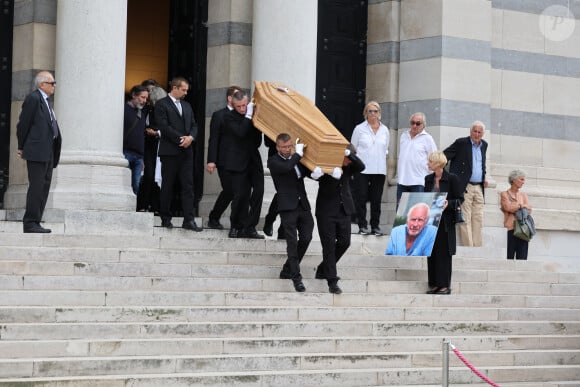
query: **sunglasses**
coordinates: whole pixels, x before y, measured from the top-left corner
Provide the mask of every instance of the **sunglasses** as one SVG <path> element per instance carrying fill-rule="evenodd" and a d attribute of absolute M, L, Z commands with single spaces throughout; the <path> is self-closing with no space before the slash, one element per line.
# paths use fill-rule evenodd
<path fill-rule="evenodd" d="M 51 81 L 53 82 L 43 82 L 43 83 L 52 85 L 52 86 L 56 85 L 56 81 Z"/>
<path fill-rule="evenodd" d="M 410 123 L 413 127 L 413 125 L 419 126 L 423 124 L 422 123 L 421 121 L 410 121 Z"/>
<path fill-rule="evenodd" d="M 368 113 L 376 114 L 380 111 L 377 110 L 367 110 Z"/>

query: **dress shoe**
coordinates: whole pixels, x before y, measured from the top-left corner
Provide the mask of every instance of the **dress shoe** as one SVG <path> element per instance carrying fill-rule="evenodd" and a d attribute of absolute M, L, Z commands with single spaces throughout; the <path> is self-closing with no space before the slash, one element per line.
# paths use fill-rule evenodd
<path fill-rule="evenodd" d="M 231 228 L 228 234 L 228 237 L 231 238 L 238 238 L 239 230 L 234 228 Z"/>
<path fill-rule="evenodd" d="M 264 234 L 268 236 L 272 236 L 273 234 L 273 224 L 269 222 L 266 221 L 264 224 L 263 230 Z"/>
<path fill-rule="evenodd" d="M 51 233 L 51 229 L 44 228 L 38 224 L 31 224 L 33 225 L 29 225 L 23 226 L 23 233 Z"/>
<path fill-rule="evenodd" d="M 216 219 L 209 219 L 208 222 L 207 227 L 211 229 L 223 230 L 224 228 L 222 224 Z"/>
<path fill-rule="evenodd" d="M 449 295 L 451 292 L 450 288 L 446 288 L 444 289 L 440 288 L 435 292 L 433 294 L 445 295 Z"/>
<path fill-rule="evenodd" d="M 339 287 L 337 283 L 333 283 L 335 284 L 329 284 L 329 292 L 335 294 L 341 294 L 342 292 L 341 288 Z"/>
<path fill-rule="evenodd" d="M 292 275 L 288 272 L 284 270 L 282 270 L 279 275 L 279 278 L 282 279 L 292 279 Z"/>
<path fill-rule="evenodd" d="M 382 230 L 378 227 L 374 228 L 372 228 L 372 234 L 374 234 L 376 236 L 383 236 L 385 235 Z"/>
<path fill-rule="evenodd" d="M 202 228 L 197 226 L 196 222 L 192 220 L 192 221 L 183 223 L 182 226 L 183 229 L 189 230 L 197 232 L 200 232 L 204 229 Z"/>
<path fill-rule="evenodd" d="M 171 229 L 173 228 L 173 224 L 172 224 L 171 220 L 165 219 L 166 220 L 162 220 L 161 224 L 161 228 L 162 227 L 166 228 Z"/>
<path fill-rule="evenodd" d="M 263 239 L 265 238 L 264 235 L 258 234 L 258 232 L 254 229 L 249 229 L 251 230 L 246 230 L 242 233 L 241 237 L 245 238 L 256 239 Z"/>
<path fill-rule="evenodd" d="M 361 235 L 370 235 L 371 232 L 369 228 L 365 226 L 366 227 L 359 227 L 359 232 L 357 232 Z"/>
<path fill-rule="evenodd" d="M 306 289 L 302 281 L 300 280 L 293 280 L 293 284 L 296 291 L 297 292 L 305 292 Z"/>
<path fill-rule="evenodd" d="M 431 290 L 426 291 L 426 294 L 435 294 L 439 289 L 438 287 L 434 287 L 434 288 L 429 289 Z"/>

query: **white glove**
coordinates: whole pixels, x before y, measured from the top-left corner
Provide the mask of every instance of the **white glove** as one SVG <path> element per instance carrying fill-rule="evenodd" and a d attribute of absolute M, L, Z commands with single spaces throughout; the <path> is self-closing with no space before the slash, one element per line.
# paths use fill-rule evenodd
<path fill-rule="evenodd" d="M 332 176 L 334 179 L 339 180 L 341 178 L 342 174 L 342 169 L 338 167 L 335 167 L 333 171 Z"/>
<path fill-rule="evenodd" d="M 346 157 L 350 156 L 351 152 L 349 149 L 345 149 L 345 152 L 344 153 Z"/>
<path fill-rule="evenodd" d="M 315 180 L 317 180 L 324 175 L 321 168 L 316 166 L 311 174 L 311 178 Z"/>
<path fill-rule="evenodd" d="M 295 147 L 295 153 L 296 153 L 302 157 L 304 154 L 304 150 L 305 144 L 301 143 L 297 143 Z"/>
<path fill-rule="evenodd" d="M 254 108 L 254 104 L 253 102 L 249 102 L 247 106 L 247 110 L 245 116 L 246 118 L 251 119 L 252 119 Z"/>

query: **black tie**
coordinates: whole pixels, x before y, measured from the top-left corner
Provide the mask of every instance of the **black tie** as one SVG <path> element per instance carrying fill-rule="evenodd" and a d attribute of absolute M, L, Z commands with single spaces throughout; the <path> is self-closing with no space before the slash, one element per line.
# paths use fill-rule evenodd
<path fill-rule="evenodd" d="M 45 99 L 47 100 L 49 106 L 49 110 L 51 119 L 51 125 L 53 132 L 54 138 L 58 137 L 59 132 L 58 131 L 58 125 L 55 116 L 54 116 L 52 104 L 49 98 Z"/>

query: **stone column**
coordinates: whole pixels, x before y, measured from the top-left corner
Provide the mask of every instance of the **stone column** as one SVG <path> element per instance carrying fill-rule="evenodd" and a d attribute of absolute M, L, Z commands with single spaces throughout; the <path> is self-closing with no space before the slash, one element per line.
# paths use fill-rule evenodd
<path fill-rule="evenodd" d="M 315 99 L 318 10 L 318 2 L 310 0 L 296 0 L 292 1 L 278 0 L 254 0 L 254 10 L 252 41 L 252 80 L 281 82 L 294 89 L 314 101 Z"/>
<path fill-rule="evenodd" d="M 59 0 L 57 6 L 55 77 L 57 84 L 55 95 L 55 112 L 64 138 L 60 163 L 53 173 L 53 184 L 45 212 L 45 220 L 64 224 L 65 233 L 119 233 L 152 232 L 153 218 L 151 214 L 135 213 L 136 199 L 131 189 L 130 172 L 122 152 L 123 132 L 127 2 L 118 0 L 103 0 L 98 2 L 90 0 Z"/>

